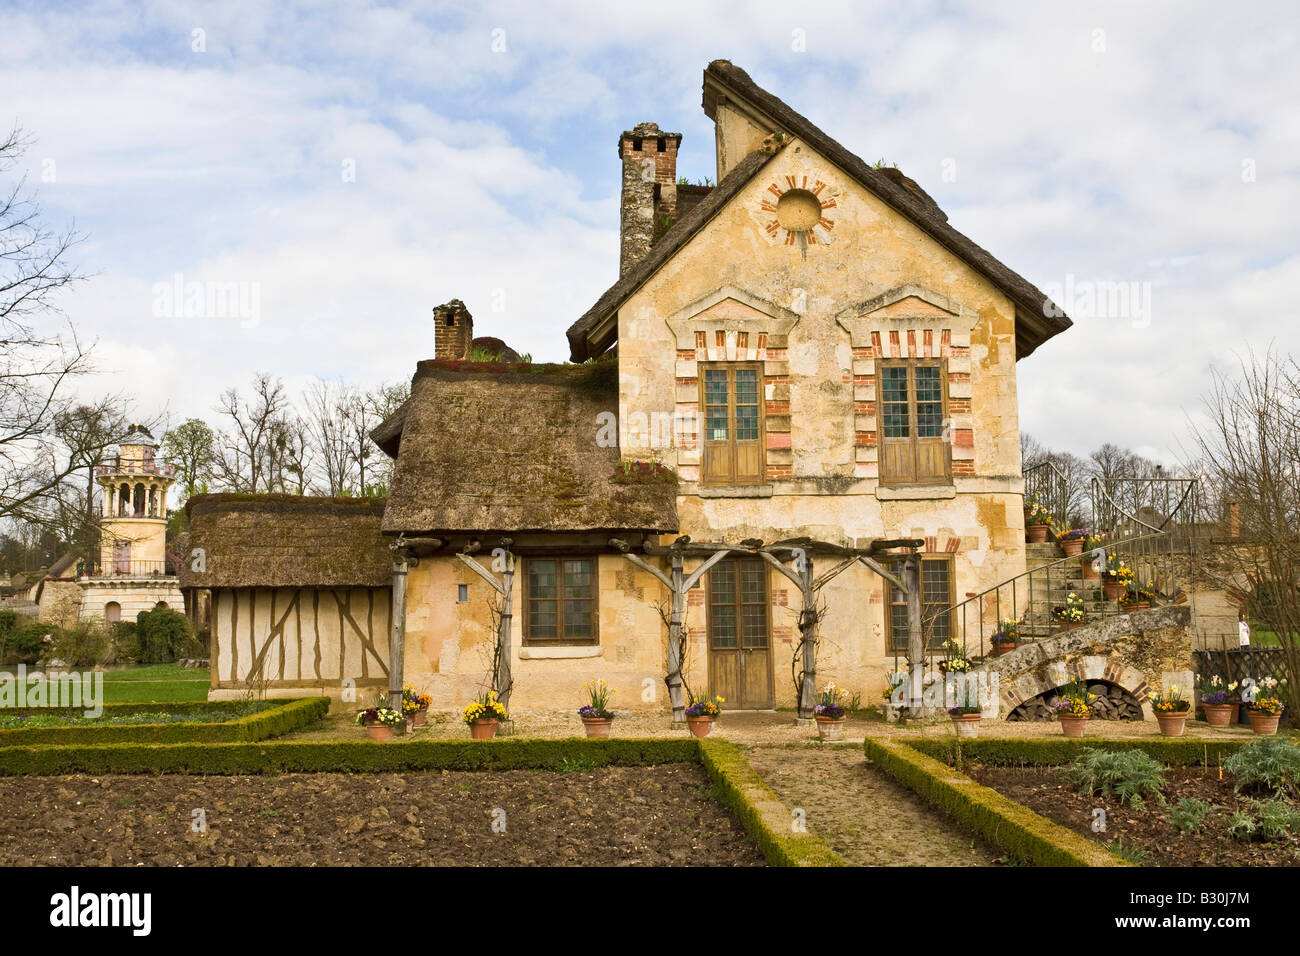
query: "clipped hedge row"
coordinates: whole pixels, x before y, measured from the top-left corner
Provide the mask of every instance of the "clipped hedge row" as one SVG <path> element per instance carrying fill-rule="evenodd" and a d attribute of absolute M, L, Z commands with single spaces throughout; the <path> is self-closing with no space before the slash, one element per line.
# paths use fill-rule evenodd
<path fill-rule="evenodd" d="M 845 866 L 850 865 L 818 837 L 809 832 L 798 833 L 793 831 L 791 813 L 747 761 L 739 749 L 726 741 L 704 738 L 699 741 L 699 757 L 714 783 L 722 802 L 731 809 L 758 845 L 769 863 L 776 866 Z"/>
<path fill-rule="evenodd" d="M 909 746 L 940 761 L 953 762 L 959 745 L 962 759 L 990 765 L 1009 766 L 1058 766 L 1070 763 L 1086 748 L 1113 750 L 1141 750 L 1168 766 L 1216 765 L 1257 738 L 1212 739 L 1153 737 L 1126 739 L 1094 738 L 1066 738 L 1062 736 L 1034 738 L 983 738 L 958 741 L 954 738 L 919 738 L 908 741 Z"/>
<path fill-rule="evenodd" d="M 329 708 L 329 698 L 320 697 L 289 700 L 281 705 L 240 717 L 234 717 L 232 706 L 232 719 L 218 723 L 141 724 L 19 728 L 0 730 L 0 749 L 36 745 L 57 745 L 136 743 L 145 745 L 186 742 L 204 743 L 260 741 L 299 729 L 324 717 Z M 105 705 L 104 712 L 125 715 L 163 709 L 179 713 L 188 713 L 214 708 L 200 702 L 195 704 Z"/>
<path fill-rule="evenodd" d="M 867 737 L 864 746 L 867 758 L 931 803 L 1015 858 L 1038 866 L 1128 866 L 1126 861 L 1097 844 L 974 781 L 930 756 L 902 743 Z"/>
<path fill-rule="evenodd" d="M 489 741 L 457 740 L 428 740 L 380 743 L 368 740 L 336 742 L 188 743 L 145 744 L 128 743 L 76 746 L 15 746 L 0 749 L 0 775 L 57 775 L 71 773 L 143 773 L 252 774 L 292 772 L 384 772 L 437 770 L 584 769 L 601 765 L 636 766 L 699 761 L 695 739 L 586 739 L 535 740 L 509 738 Z"/>

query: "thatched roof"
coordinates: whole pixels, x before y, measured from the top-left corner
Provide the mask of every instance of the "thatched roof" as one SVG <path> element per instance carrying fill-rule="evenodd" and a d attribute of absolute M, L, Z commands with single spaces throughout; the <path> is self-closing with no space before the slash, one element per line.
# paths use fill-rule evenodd
<path fill-rule="evenodd" d="M 385 499 L 309 497 L 286 495 L 215 494 L 194 496 L 185 504 L 190 527 L 186 551 L 178 568 L 181 588 L 282 587 L 383 587 L 391 584 L 393 563 L 388 541 L 380 532 Z M 195 548 L 202 548 L 206 570 L 193 570 Z"/>
<path fill-rule="evenodd" d="M 409 399 L 404 402 L 387 418 L 383 422 L 370 432 L 371 439 L 391 458 L 396 458 L 399 450 L 402 428 L 409 403 Z"/>
<path fill-rule="evenodd" d="M 877 169 L 860 159 L 778 98 L 757 86 L 744 70 L 725 60 L 716 60 L 705 69 L 703 106 L 708 117 L 714 118 L 719 97 L 742 107 L 761 126 L 802 140 L 988 280 L 1015 304 L 1017 359 L 1027 356 L 1045 341 L 1073 324 L 1038 288 L 947 223 L 947 216 L 924 190 L 897 170 Z M 606 349 L 616 333 L 609 320 L 612 314 L 673 255 L 688 242 L 769 160 L 766 144 L 735 167 L 703 202 L 686 214 L 567 332 L 574 362 Z"/>
<path fill-rule="evenodd" d="M 400 447 L 383 524 L 384 532 L 427 535 L 501 532 L 676 531 L 676 478 L 670 473 L 655 480 L 629 480 L 621 473 L 619 448 L 598 446 L 598 414 L 617 411 L 617 362 L 605 361 L 584 365 L 502 364 L 426 361 L 419 363 L 400 428 Z"/>

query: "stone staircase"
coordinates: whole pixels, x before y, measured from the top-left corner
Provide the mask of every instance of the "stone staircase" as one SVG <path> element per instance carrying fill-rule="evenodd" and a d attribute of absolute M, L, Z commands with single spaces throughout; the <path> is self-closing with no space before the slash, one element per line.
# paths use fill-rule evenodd
<path fill-rule="evenodd" d="M 1053 607 L 1064 605 L 1071 592 L 1084 600 L 1085 621 L 1090 624 L 1121 614 L 1118 603 L 1104 600 L 1101 579 L 1084 580 L 1082 563 L 1076 559 L 1055 565 L 1048 571 L 1030 576 L 1028 601 L 1016 609 L 1024 618 L 1021 628 L 1022 641 L 1038 640 L 1056 634 L 1060 629 L 1058 622 L 1052 617 Z M 1026 545 L 1026 570 L 1036 570 L 1061 561 L 1066 556 L 1057 542 Z"/>

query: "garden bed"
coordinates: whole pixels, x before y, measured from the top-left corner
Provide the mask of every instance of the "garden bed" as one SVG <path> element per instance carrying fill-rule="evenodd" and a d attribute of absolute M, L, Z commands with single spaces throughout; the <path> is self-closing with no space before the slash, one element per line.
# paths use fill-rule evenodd
<path fill-rule="evenodd" d="M 734 816 L 715 797 L 709 774 L 697 763 L 678 763 L 646 767 L 609 766 L 569 771 L 515 770 L 486 773 L 457 771 L 368 774 L 316 773 L 269 776 L 115 775 L 0 779 L 0 800 L 9 809 L 0 819 L 0 865 L 569 865 L 758 866 L 765 857 Z M 205 811 L 207 833 L 194 832 L 195 809 Z M 493 831 L 493 821 L 504 821 L 504 832 Z"/>
<path fill-rule="evenodd" d="M 214 742 L 260 741 L 318 722 L 328 710 L 328 697 L 290 700 L 237 702 L 104 705 L 100 717 L 86 717 L 84 709 L 37 709 L 0 711 L 0 763 L 4 748 L 49 744 L 58 745 L 125 743 Z"/>
<path fill-rule="evenodd" d="M 1049 819 L 1099 843 L 1119 840 L 1126 852 L 1137 851 L 1130 859 L 1148 866 L 1300 866 L 1300 834 L 1293 833 L 1271 841 L 1235 839 L 1228 831 L 1230 817 L 1238 811 L 1251 811 L 1253 806 L 1244 796 L 1234 793 L 1232 776 L 1215 766 L 1171 768 L 1164 773 L 1167 806 L 1147 798 L 1142 809 L 1134 809 L 1114 796 L 1081 795 L 1059 768 L 1037 766 L 1023 767 L 966 764 L 963 768 L 972 779 Z M 1170 812 L 1182 797 L 1202 800 L 1214 807 L 1195 834 L 1182 834 L 1170 821 Z M 1106 833 L 1094 833 L 1095 807 L 1105 810 Z"/>

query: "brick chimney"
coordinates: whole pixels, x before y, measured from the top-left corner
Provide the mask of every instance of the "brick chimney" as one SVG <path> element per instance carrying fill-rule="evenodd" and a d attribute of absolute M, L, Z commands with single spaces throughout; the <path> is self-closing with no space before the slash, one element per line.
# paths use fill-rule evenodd
<path fill-rule="evenodd" d="M 620 275 L 648 253 L 661 219 L 675 220 L 677 206 L 676 161 L 682 134 L 661 132 L 655 123 L 645 122 L 621 134 L 618 148 L 623 167 L 620 233 Z"/>
<path fill-rule="evenodd" d="M 470 357 L 473 334 L 473 323 L 472 316 L 461 300 L 455 299 L 434 308 L 435 338 L 435 358 L 442 360 L 464 360 Z"/>

